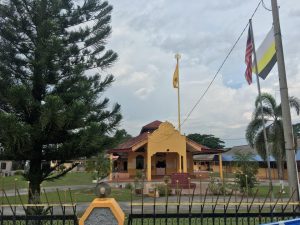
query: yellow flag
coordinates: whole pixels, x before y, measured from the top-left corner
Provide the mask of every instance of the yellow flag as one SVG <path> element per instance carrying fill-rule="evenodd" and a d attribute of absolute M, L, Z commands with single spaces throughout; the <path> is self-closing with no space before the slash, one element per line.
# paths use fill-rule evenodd
<path fill-rule="evenodd" d="M 179 76 L 179 71 L 178 62 L 177 62 L 173 77 L 173 86 L 174 88 L 178 88 Z"/>
<path fill-rule="evenodd" d="M 265 80 L 268 75 L 277 61 L 276 53 L 275 40 L 274 33 L 274 29 L 272 26 L 272 28 L 267 35 L 257 50 L 256 53 L 257 60 L 258 76 Z M 252 65 L 252 70 L 255 74 L 256 72 L 255 65 Z"/>

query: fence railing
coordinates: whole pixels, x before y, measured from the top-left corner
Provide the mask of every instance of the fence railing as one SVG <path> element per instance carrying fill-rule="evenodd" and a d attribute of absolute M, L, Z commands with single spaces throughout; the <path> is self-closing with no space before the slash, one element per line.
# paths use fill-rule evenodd
<path fill-rule="evenodd" d="M 268 223 L 300 217 L 299 202 L 292 202 L 292 200 L 297 191 L 292 192 L 290 197 L 283 197 L 281 193 L 275 198 L 273 198 L 270 191 L 263 197 L 258 197 L 258 190 L 249 196 L 246 192 L 237 194 L 236 191 L 220 195 L 215 195 L 206 188 L 205 193 L 200 192 L 195 195 L 195 188 L 189 190 L 184 196 L 182 189 L 172 189 L 176 192 L 171 196 L 166 190 L 166 196 L 158 198 L 155 194 L 153 198 L 145 197 L 143 188 L 139 198 L 133 201 L 133 194 L 131 191 L 131 200 L 129 204 L 126 224 L 133 225 L 164 225 L 162 224 L 193 225 L 199 224 L 208 225 L 233 225 L 244 224 L 252 225 Z M 5 200 L 5 204 L 0 204 L 0 225 L 49 225 L 77 225 L 78 221 L 76 210 L 76 205 L 73 201 L 70 189 L 69 191 L 71 203 L 67 204 L 62 202 L 58 189 L 57 192 L 59 204 L 51 204 L 45 191 L 43 192 L 47 203 L 41 204 L 24 204 L 18 190 L 16 190 L 16 195 L 19 199 L 20 204 L 12 204 L 9 197 L 7 197 L 6 192 L 2 190 Z M 35 215 L 27 212 L 31 211 L 40 211 Z M 156 193 L 156 188 L 153 192 Z"/>
<path fill-rule="evenodd" d="M 174 190 L 177 195 L 169 196 L 167 190 L 165 198 L 157 198 L 155 194 L 153 199 L 145 198 L 143 192 L 138 200 L 133 201 L 131 197 L 130 210 L 127 220 L 127 225 L 151 225 L 162 224 L 192 225 L 196 224 L 211 225 L 237 225 L 239 224 L 252 225 L 268 223 L 300 217 L 299 202 L 293 202 L 292 199 L 296 192 L 294 190 L 289 198 L 283 198 L 281 194 L 276 198 L 273 198 L 270 190 L 266 196 L 262 198 L 257 196 L 258 190 L 250 196 L 244 192 L 238 195 L 232 191 L 226 195 L 209 195 L 209 191 L 207 187 L 204 195 L 195 195 L 195 188 L 188 195 L 182 196 L 182 190 Z"/>
<path fill-rule="evenodd" d="M 62 203 L 59 192 L 57 192 L 59 200 L 58 204 L 49 203 L 48 197 L 46 192 L 44 192 L 46 199 L 46 203 L 42 204 L 24 204 L 20 195 L 18 189 L 16 189 L 16 196 L 18 196 L 20 204 L 12 204 L 9 199 L 4 189 L 2 192 L 5 199 L 5 204 L 2 203 L 0 206 L 0 225 L 55 225 L 78 225 L 78 219 L 76 213 L 76 205 L 74 202 L 67 204 Z"/>

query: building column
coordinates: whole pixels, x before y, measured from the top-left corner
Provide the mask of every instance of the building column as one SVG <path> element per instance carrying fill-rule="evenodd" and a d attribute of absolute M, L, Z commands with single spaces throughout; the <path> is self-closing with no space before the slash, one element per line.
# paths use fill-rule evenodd
<path fill-rule="evenodd" d="M 186 173 L 187 173 L 187 156 L 185 153 L 182 157 L 183 163 L 183 172 Z"/>
<path fill-rule="evenodd" d="M 109 180 L 110 181 L 112 181 L 112 174 L 113 176 L 112 172 L 113 160 L 113 154 L 109 154 L 110 164 Z"/>
<path fill-rule="evenodd" d="M 181 155 L 178 153 L 177 152 L 178 156 L 177 167 L 177 172 L 179 173 L 183 172 L 181 170 Z"/>
<path fill-rule="evenodd" d="M 218 154 L 219 158 L 219 167 L 220 179 L 223 180 L 223 169 L 222 158 L 222 154 L 220 153 Z"/>
<path fill-rule="evenodd" d="M 149 154 L 148 150 L 147 152 L 147 180 L 150 181 L 151 181 L 151 165 L 152 167 L 151 160 L 151 154 Z"/>

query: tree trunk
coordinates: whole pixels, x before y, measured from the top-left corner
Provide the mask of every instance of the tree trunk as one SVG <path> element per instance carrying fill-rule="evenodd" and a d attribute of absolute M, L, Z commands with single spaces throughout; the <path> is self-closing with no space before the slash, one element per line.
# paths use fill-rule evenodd
<path fill-rule="evenodd" d="M 28 204 L 39 204 L 41 203 L 40 194 L 40 185 L 42 181 L 42 175 L 41 160 L 31 160 L 30 162 L 29 175 L 29 180 L 28 199 Z M 27 209 L 27 213 L 30 215 L 38 215 L 42 213 L 42 207 L 28 207 Z"/>
<path fill-rule="evenodd" d="M 37 204 L 41 203 L 40 198 L 40 184 L 39 182 L 31 181 L 29 183 L 28 203 L 31 204 Z"/>
<path fill-rule="evenodd" d="M 284 173 L 283 168 L 284 170 L 283 161 L 282 160 L 278 160 L 277 163 L 278 177 L 281 181 L 282 180 L 284 179 Z"/>

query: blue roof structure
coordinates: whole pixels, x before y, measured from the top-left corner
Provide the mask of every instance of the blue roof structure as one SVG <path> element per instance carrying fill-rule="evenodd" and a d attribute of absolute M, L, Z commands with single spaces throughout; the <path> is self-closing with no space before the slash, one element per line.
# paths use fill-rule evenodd
<path fill-rule="evenodd" d="M 225 154 L 227 155 L 222 155 L 222 161 L 226 162 L 235 161 L 234 159 L 234 155 L 233 155 Z M 254 156 L 255 161 L 261 162 L 265 162 L 264 161 L 258 154 Z M 275 161 L 276 161 L 273 156 L 270 156 L 270 162 Z M 299 160 L 300 158 L 300 151 L 299 153 Z"/>
<path fill-rule="evenodd" d="M 226 162 L 230 162 L 235 161 L 234 159 L 234 155 L 238 152 L 250 152 L 254 154 L 254 157 L 255 161 L 260 162 L 264 162 L 260 155 L 258 155 L 256 151 L 248 146 L 236 146 L 238 147 L 234 147 L 233 149 L 222 154 L 222 161 Z M 300 161 L 300 145 L 297 149 L 296 154 L 296 161 Z M 276 162 L 275 158 L 272 156 L 270 156 L 270 162 Z"/>

